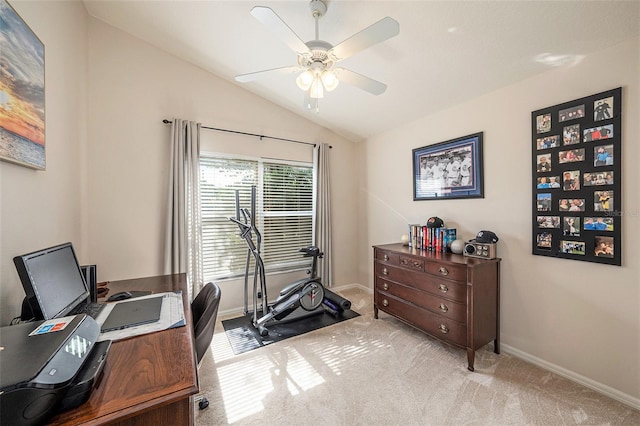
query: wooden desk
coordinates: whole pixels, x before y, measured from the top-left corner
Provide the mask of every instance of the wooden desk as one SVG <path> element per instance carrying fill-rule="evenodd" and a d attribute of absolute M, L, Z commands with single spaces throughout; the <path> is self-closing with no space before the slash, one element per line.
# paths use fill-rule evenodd
<path fill-rule="evenodd" d="M 120 425 L 194 425 L 191 396 L 199 390 L 190 304 L 188 300 L 185 274 L 163 276 L 117 281 L 108 284 L 109 294 L 127 290 L 147 290 L 158 292 L 182 290 L 186 326 L 165 330 L 114 342 L 111 347 L 101 382 L 93 391 L 88 401 L 75 409 L 60 414 L 51 420 L 53 425 L 97 425 L 106 423 Z"/>

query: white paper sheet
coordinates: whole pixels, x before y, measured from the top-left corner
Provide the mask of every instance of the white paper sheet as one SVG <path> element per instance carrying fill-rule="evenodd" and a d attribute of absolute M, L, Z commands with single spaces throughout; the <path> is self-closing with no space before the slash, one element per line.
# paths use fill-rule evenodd
<path fill-rule="evenodd" d="M 156 293 L 136 298 L 137 299 L 142 299 L 158 297 L 163 297 L 159 322 L 134 326 L 119 330 L 115 330 L 99 334 L 98 341 L 110 340 L 114 341 L 140 335 L 186 325 L 182 298 L 182 291 L 175 292 Z M 107 303 L 105 307 L 96 319 L 96 321 L 101 327 L 115 305 L 119 302 Z M 129 298 L 127 301 L 133 300 Z"/>

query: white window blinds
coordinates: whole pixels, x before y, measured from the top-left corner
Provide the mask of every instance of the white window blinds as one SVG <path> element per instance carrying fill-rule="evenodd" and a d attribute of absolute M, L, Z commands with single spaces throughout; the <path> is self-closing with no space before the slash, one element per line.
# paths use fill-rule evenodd
<path fill-rule="evenodd" d="M 202 234 L 204 271 L 205 280 L 233 277 L 244 274 L 248 247 L 239 234 L 238 226 L 227 219 L 235 216 L 235 191 L 240 190 L 240 207 L 250 209 L 252 185 L 257 186 L 256 224 L 262 235 L 261 253 L 267 272 L 308 266 L 311 262 L 299 253 L 299 249 L 312 244 L 313 195 L 313 170 L 311 164 L 258 159 L 236 159 L 219 156 L 201 155 Z"/>

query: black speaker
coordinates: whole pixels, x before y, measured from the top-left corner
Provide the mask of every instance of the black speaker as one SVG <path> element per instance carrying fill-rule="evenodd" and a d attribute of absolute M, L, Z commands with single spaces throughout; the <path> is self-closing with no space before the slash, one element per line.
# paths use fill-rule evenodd
<path fill-rule="evenodd" d="M 20 320 L 23 321 L 42 320 L 43 318 L 42 312 L 41 312 L 36 298 L 29 299 L 27 296 L 23 300 L 21 310 L 21 315 Z M 35 309 L 33 308 L 35 305 Z"/>
<path fill-rule="evenodd" d="M 98 298 L 97 289 L 97 265 L 85 265 L 81 266 L 81 270 L 84 277 L 86 283 L 89 288 L 90 294 L 90 300 L 92 303 L 96 303 Z"/>

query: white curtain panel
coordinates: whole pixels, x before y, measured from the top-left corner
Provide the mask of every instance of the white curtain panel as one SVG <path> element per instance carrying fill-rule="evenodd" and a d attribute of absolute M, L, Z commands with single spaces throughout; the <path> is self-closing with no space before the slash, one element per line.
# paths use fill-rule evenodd
<path fill-rule="evenodd" d="M 200 182 L 200 134 L 201 124 L 189 121 L 173 118 L 171 133 L 171 153 L 168 218 L 165 251 L 165 263 L 167 273 L 187 273 L 189 296 L 189 300 L 193 299 L 203 286 L 203 271 L 201 235 Z"/>
<path fill-rule="evenodd" d="M 332 248 L 331 203 L 331 195 L 329 165 L 329 155 L 331 147 L 325 143 L 315 145 L 314 150 L 314 161 L 316 169 L 317 186 L 316 199 L 315 243 L 324 254 L 324 258 L 319 260 L 318 273 L 322 279 L 322 282 L 325 287 L 331 287 L 333 283 L 332 252 Z"/>

